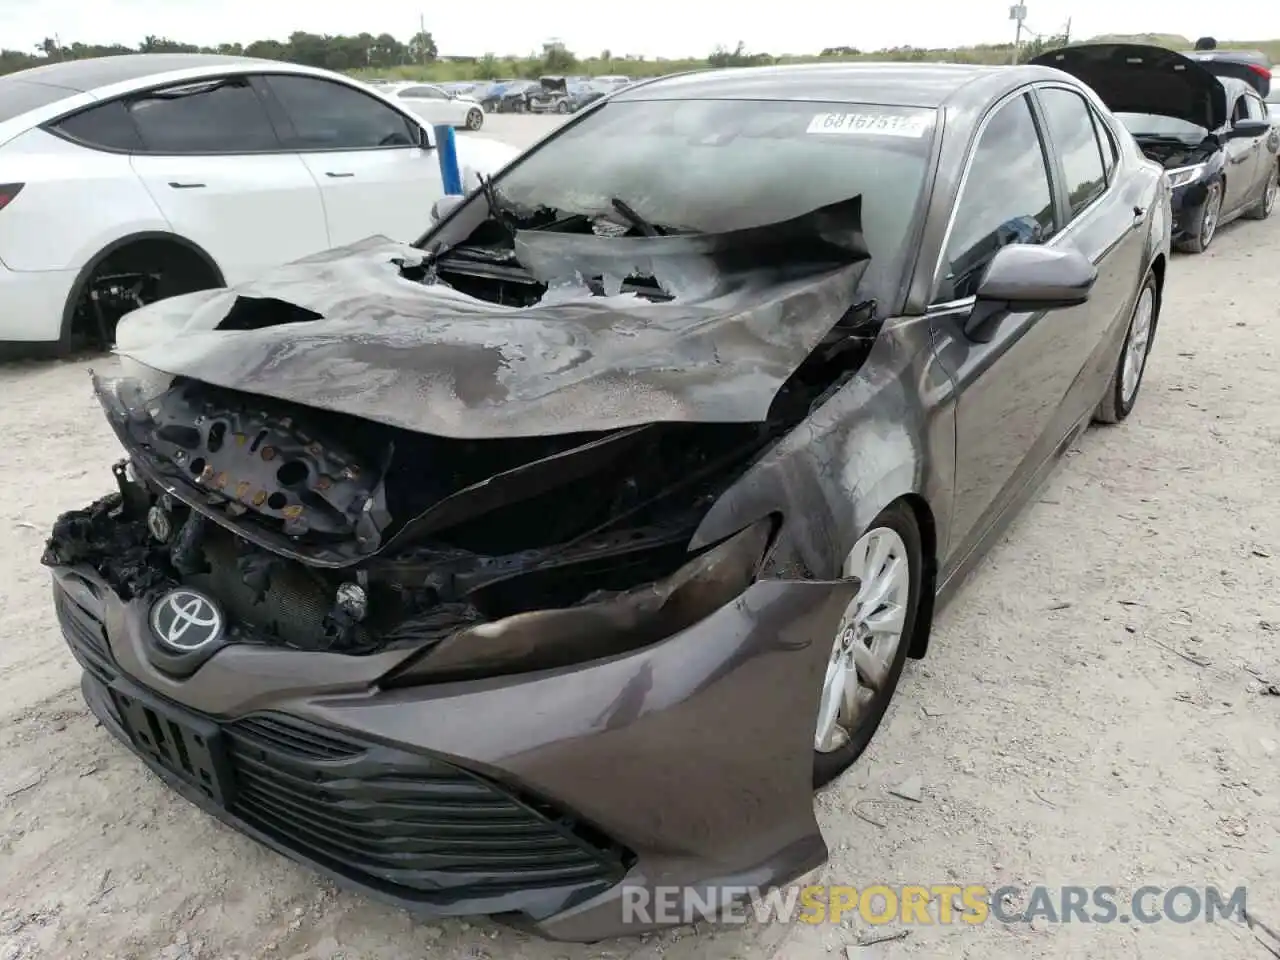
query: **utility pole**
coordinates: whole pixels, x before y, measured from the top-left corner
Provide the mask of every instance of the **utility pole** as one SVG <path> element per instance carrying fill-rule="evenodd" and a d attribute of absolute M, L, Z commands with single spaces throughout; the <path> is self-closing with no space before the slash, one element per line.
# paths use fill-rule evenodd
<path fill-rule="evenodd" d="M 1070 45 L 1072 18 L 1068 17 L 1065 27 L 1064 34 L 1064 46 Z"/>
<path fill-rule="evenodd" d="M 1024 22 L 1026 17 L 1026 8 L 1025 4 L 1019 3 L 1009 7 L 1009 18 L 1015 21 L 1016 27 L 1011 63 L 1016 65 L 1018 61 L 1018 56 Z"/>
<path fill-rule="evenodd" d="M 427 52 L 425 42 L 426 33 L 425 28 L 425 16 L 420 12 L 420 20 L 419 43 L 422 63 L 425 65 L 427 62 Z"/>

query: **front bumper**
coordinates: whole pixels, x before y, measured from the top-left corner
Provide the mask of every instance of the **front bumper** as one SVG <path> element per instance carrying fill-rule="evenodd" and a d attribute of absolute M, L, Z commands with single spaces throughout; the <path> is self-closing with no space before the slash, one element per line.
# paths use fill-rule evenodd
<path fill-rule="evenodd" d="M 91 569 L 54 568 L 54 602 L 65 637 L 85 671 L 82 690 L 94 714 L 170 786 L 232 827 L 347 886 L 424 916 L 492 914 L 555 939 L 589 942 L 652 928 L 625 920 L 625 888 L 693 888 L 704 898 L 718 887 L 767 887 L 789 881 L 827 858 L 812 805 L 812 721 L 834 627 L 857 587 L 847 582 L 759 581 L 726 607 L 684 632 L 642 650 L 571 668 L 489 680 L 384 691 L 377 680 L 405 658 L 404 651 L 357 657 L 247 644 L 227 645 L 184 681 L 168 676 L 150 662 L 146 604 L 122 601 Z"/>
<path fill-rule="evenodd" d="M 1171 235 L 1174 242 L 1195 238 L 1200 235 L 1208 189 L 1208 183 L 1199 181 L 1172 190 L 1170 200 L 1172 217 L 1171 226 Z"/>

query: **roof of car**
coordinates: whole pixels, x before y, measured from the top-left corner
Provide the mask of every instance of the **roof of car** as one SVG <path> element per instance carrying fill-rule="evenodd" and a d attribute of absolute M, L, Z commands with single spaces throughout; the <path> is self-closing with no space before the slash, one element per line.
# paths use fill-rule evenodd
<path fill-rule="evenodd" d="M 822 100 L 857 103 L 873 103 L 934 108 L 965 97 L 971 90 L 985 102 L 994 88 L 1013 87 L 1034 79 L 1062 78 L 1060 73 L 1040 67 L 935 63 L 861 62 L 805 64 L 699 71 L 640 82 L 613 95 L 612 101 L 659 99 L 695 99 Z"/>
<path fill-rule="evenodd" d="M 1264 51 L 1254 50 L 1222 49 L 1215 48 L 1211 50 L 1200 50 L 1180 51 L 1183 55 L 1193 59 L 1202 60 L 1208 60 L 1231 61 L 1256 64 L 1270 67 L 1270 59 Z"/>
<path fill-rule="evenodd" d="M 36 83 L 78 92 L 89 92 L 100 87 L 144 78 L 153 75 L 192 69 L 253 65 L 268 65 L 276 69 L 289 69 L 289 64 L 278 61 L 214 54 L 156 53 L 152 54 L 133 54 L 57 62 L 27 69 L 0 77 L 0 90 L 6 82 Z"/>

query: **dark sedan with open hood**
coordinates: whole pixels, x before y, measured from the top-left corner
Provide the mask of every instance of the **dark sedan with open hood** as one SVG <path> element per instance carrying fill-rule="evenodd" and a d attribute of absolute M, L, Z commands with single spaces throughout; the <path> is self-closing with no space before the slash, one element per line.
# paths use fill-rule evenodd
<path fill-rule="evenodd" d="M 1144 154 L 1165 166 L 1172 191 L 1174 245 L 1187 252 L 1200 253 L 1209 246 L 1221 225 L 1241 216 L 1265 220 L 1274 209 L 1280 177 L 1277 155 L 1280 139 L 1271 127 L 1266 106 L 1257 87 L 1233 76 L 1217 75 L 1196 60 L 1167 49 L 1143 45 L 1106 43 L 1084 45 L 1047 52 L 1031 62 L 1060 69 L 1091 86 L 1136 139 Z"/>
<path fill-rule="evenodd" d="M 422 914 L 493 914 L 561 939 L 592 940 L 670 921 L 624 909 L 668 888 L 690 891 L 702 907 L 793 879 L 826 859 L 810 793 L 857 759 L 881 721 L 908 657 L 925 655 L 933 613 L 1089 421 L 1119 422 L 1133 409 L 1159 314 L 1171 220 L 1163 177 L 1087 88 L 1046 68 L 855 64 L 707 72 L 637 85 L 585 109 L 472 195 L 438 211 L 440 221 L 413 247 L 378 238 L 296 262 L 252 283 L 163 300 L 127 316 L 116 334 L 125 373 L 93 384 L 125 452 L 111 495 L 58 519 L 47 547 L 56 610 L 94 714 L 165 782 L 241 832 L 342 882 Z"/>

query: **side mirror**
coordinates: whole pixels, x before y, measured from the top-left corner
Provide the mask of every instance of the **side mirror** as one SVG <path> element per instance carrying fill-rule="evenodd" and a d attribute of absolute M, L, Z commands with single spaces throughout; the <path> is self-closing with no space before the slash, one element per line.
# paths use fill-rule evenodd
<path fill-rule="evenodd" d="M 1250 119 L 1242 119 L 1237 121 L 1232 125 L 1229 135 L 1231 139 L 1241 138 L 1242 139 L 1263 136 L 1269 133 L 1272 125 L 1268 120 Z"/>
<path fill-rule="evenodd" d="M 463 203 L 466 197 L 457 195 L 446 195 L 436 200 L 431 209 L 431 216 L 436 223 L 441 222 L 450 215 Z"/>
<path fill-rule="evenodd" d="M 1077 306 L 1087 302 L 1097 278 L 1097 270 L 1090 260 L 1074 249 L 1060 249 L 1033 244 L 1010 244 L 998 250 L 990 262 L 978 287 L 974 309 L 965 325 L 964 333 L 975 342 L 990 342 L 1002 317 L 1012 312 L 1038 312 Z"/>

